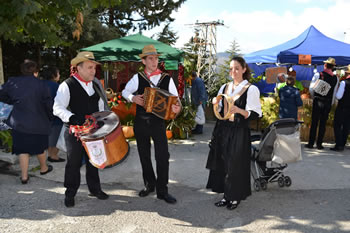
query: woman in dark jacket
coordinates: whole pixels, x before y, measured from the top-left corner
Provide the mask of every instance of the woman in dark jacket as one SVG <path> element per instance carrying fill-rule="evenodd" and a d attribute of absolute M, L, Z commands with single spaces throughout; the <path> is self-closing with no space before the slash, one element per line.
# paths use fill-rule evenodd
<path fill-rule="evenodd" d="M 29 159 L 29 155 L 37 155 L 40 165 L 40 174 L 43 175 L 51 171 L 52 171 L 52 166 L 46 164 L 46 156 L 44 152 L 48 147 L 48 137 L 50 129 L 50 120 L 53 118 L 52 109 L 53 102 L 48 89 L 44 82 L 37 78 L 38 72 L 38 68 L 37 63 L 29 60 L 25 60 L 21 67 L 22 76 L 14 77 L 10 78 L 5 84 L 0 87 L 0 101 L 13 105 L 13 109 L 6 122 L 12 129 L 12 134 L 13 142 L 12 153 L 18 155 L 21 169 L 21 180 L 22 184 L 26 184 L 29 179 L 28 173 Z"/>
<path fill-rule="evenodd" d="M 59 150 L 56 146 L 63 124 L 63 123 L 60 118 L 54 116 L 54 120 L 51 123 L 51 129 L 49 137 L 48 157 L 48 161 L 53 162 L 63 162 L 66 160 L 64 159 L 59 157 L 58 154 Z M 44 79 L 44 81 L 48 87 L 49 89 L 52 100 L 53 102 L 56 95 L 59 86 L 58 82 L 60 78 L 60 73 L 58 68 L 56 67 L 46 67 L 41 74 L 42 79 Z"/>
<path fill-rule="evenodd" d="M 300 96 L 299 90 L 293 86 L 295 82 L 294 78 L 292 77 L 288 77 L 286 81 L 287 85 L 279 90 L 280 103 L 279 112 L 279 118 L 293 118 L 297 120 L 298 107 L 303 105 L 303 103 Z"/>

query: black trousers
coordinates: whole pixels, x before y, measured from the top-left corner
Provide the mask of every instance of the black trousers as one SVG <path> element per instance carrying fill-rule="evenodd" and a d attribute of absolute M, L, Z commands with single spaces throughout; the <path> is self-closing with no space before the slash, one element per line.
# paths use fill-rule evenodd
<path fill-rule="evenodd" d="M 343 108 L 338 106 L 335 112 L 333 127 L 334 125 L 334 131 L 336 143 L 335 147 L 344 147 L 347 141 L 348 136 L 350 131 L 350 120 L 349 122 L 350 116 L 350 109 Z"/>
<path fill-rule="evenodd" d="M 317 145 L 322 145 L 326 127 L 326 123 L 328 119 L 329 113 L 331 109 L 331 99 L 328 99 L 320 97 L 315 97 L 313 101 L 312 114 L 311 125 L 309 139 L 309 145 L 313 146 L 316 138 L 316 134 L 317 128 L 319 125 L 317 141 Z"/>
<path fill-rule="evenodd" d="M 168 185 L 169 169 L 169 159 L 170 155 L 168 151 L 168 143 L 166 135 L 165 121 L 153 115 L 143 116 L 137 115 L 135 119 L 134 126 L 135 136 L 140 160 L 142 168 L 142 173 L 145 186 L 150 188 L 156 187 L 157 194 L 164 194 L 168 192 L 167 183 Z M 157 178 L 155 175 L 152 164 L 151 157 L 151 137 L 154 143 L 156 166 Z"/>
<path fill-rule="evenodd" d="M 80 185 L 80 169 L 82 162 L 82 158 L 84 157 L 86 164 L 86 179 L 88 187 L 90 193 L 96 193 L 101 191 L 100 179 L 99 178 L 98 169 L 91 164 L 83 146 L 80 140 L 79 142 L 74 135 L 69 134 L 68 130 L 66 130 L 64 135 L 67 149 L 67 161 L 65 169 L 64 186 L 66 189 L 65 195 L 69 197 L 73 197 L 75 196 Z"/>

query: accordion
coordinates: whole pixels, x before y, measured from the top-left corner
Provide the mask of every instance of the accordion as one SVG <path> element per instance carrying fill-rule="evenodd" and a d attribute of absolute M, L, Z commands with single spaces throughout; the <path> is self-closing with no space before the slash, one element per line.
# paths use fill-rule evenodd
<path fill-rule="evenodd" d="M 178 97 L 173 95 L 169 92 L 163 89 L 156 88 L 146 87 L 144 91 L 144 107 L 146 111 L 147 112 L 152 113 L 158 117 L 163 119 L 166 120 L 173 119 L 177 116 L 176 115 L 172 110 L 171 106 L 177 103 Z"/>
<path fill-rule="evenodd" d="M 330 84 L 329 84 L 321 79 L 317 79 L 315 83 L 313 88 L 315 92 L 323 96 L 326 96 L 331 88 Z"/>

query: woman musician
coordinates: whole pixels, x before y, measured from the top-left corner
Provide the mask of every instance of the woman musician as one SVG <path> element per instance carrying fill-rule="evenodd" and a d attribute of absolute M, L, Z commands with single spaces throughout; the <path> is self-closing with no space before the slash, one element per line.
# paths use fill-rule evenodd
<path fill-rule="evenodd" d="M 234 98 L 234 104 L 230 105 L 220 103 L 222 107 L 229 106 L 229 110 L 232 115 L 229 119 L 217 120 L 216 125 L 213 131 L 206 168 L 210 170 L 207 186 L 207 188 L 219 193 L 224 193 L 223 199 L 214 204 L 218 207 L 225 207 L 230 210 L 234 209 L 239 205 L 240 201 L 251 195 L 250 172 L 250 163 L 251 147 L 249 121 L 262 116 L 260 100 L 260 93 L 257 87 L 249 84 L 250 72 L 249 68 L 244 59 L 240 57 L 234 57 L 230 64 L 230 75 L 233 81 L 223 85 L 219 90 L 218 95 L 225 94 L 230 98 Z M 218 104 L 218 98 L 213 98 L 213 105 Z"/>

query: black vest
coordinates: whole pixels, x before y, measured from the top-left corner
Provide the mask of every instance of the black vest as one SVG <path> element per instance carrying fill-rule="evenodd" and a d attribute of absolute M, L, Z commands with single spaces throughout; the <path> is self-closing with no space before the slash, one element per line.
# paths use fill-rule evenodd
<path fill-rule="evenodd" d="M 335 75 L 331 76 L 331 75 L 323 71 L 321 72 L 320 73 L 320 79 L 323 79 L 323 81 L 327 82 L 331 87 L 326 96 L 323 96 L 315 92 L 314 95 L 314 96 L 319 98 L 321 99 L 325 99 L 332 100 L 335 87 L 337 83 L 337 76 Z"/>
<path fill-rule="evenodd" d="M 144 89 L 147 87 L 151 87 L 150 83 L 142 77 L 140 73 L 138 73 L 138 81 L 139 83 L 137 92 L 135 94 L 141 95 L 144 93 Z M 172 78 L 168 75 L 166 75 L 161 81 L 158 85 L 155 83 L 154 85 L 157 85 L 157 87 L 161 89 L 163 89 L 169 91 L 168 89 L 170 80 Z M 141 106 L 137 105 L 136 111 L 136 115 L 141 115 L 146 116 L 144 115 L 153 116 L 153 114 L 151 113 L 147 113 L 145 109 Z"/>
<path fill-rule="evenodd" d="M 338 105 L 339 108 L 343 108 L 350 109 L 350 78 L 344 80 L 345 84 L 344 93 L 341 99 L 339 100 Z"/>
<path fill-rule="evenodd" d="M 70 101 L 68 107 L 69 110 L 73 113 L 78 116 L 83 117 L 86 115 L 89 115 L 95 112 L 98 112 L 99 110 L 98 102 L 100 98 L 96 90 L 95 91 L 95 93 L 91 96 L 90 97 L 80 84 L 73 76 L 65 80 L 69 88 L 70 94 Z M 94 88 L 95 89 L 95 85 Z"/>

